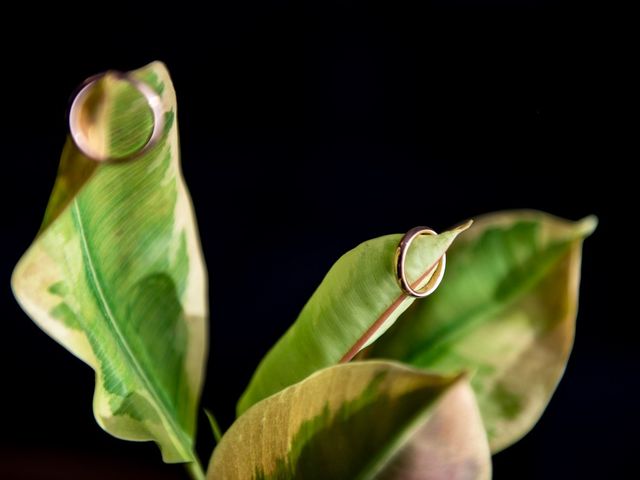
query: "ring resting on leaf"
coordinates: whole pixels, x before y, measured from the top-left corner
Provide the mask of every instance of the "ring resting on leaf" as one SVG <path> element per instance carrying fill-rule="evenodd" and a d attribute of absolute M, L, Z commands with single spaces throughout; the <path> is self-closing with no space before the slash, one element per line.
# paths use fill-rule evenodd
<path fill-rule="evenodd" d="M 162 134 L 164 127 L 164 114 L 162 100 L 159 94 L 144 82 L 122 72 L 112 70 L 89 77 L 80 85 L 72 99 L 69 111 L 69 126 L 70 134 L 76 146 L 86 157 L 97 162 L 116 162 L 130 160 L 139 157 L 156 145 Z M 134 151 L 121 156 L 110 156 L 92 146 L 87 131 L 87 124 L 92 121 L 87 103 L 98 83 L 107 75 L 113 76 L 117 79 L 128 83 L 138 91 L 145 99 L 153 116 L 153 126 L 143 145 Z"/>
<path fill-rule="evenodd" d="M 406 276 L 405 267 L 406 257 L 412 242 L 420 235 L 438 235 L 435 231 L 427 227 L 421 226 L 409 230 L 402 238 L 396 251 L 394 266 L 398 283 L 405 294 L 417 298 L 423 298 L 428 296 L 434 292 L 438 287 L 443 278 L 446 265 L 446 254 L 443 255 L 435 266 L 435 270 L 425 286 L 420 289 L 414 288 Z"/>

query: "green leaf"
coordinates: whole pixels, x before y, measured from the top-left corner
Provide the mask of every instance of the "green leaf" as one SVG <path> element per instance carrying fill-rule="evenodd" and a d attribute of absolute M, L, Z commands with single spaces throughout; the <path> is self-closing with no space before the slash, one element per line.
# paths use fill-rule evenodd
<path fill-rule="evenodd" d="M 209 421 L 210 426 L 216 442 L 219 442 L 222 437 L 222 432 L 215 417 L 212 412 L 206 409 L 205 408 L 205 413 Z"/>
<path fill-rule="evenodd" d="M 313 372 L 340 362 L 348 361 L 360 350 L 374 341 L 392 325 L 398 317 L 415 299 L 404 294 L 396 281 L 394 270 L 394 256 L 402 235 L 389 235 L 365 242 L 345 254 L 335 263 L 303 309 L 297 320 L 262 360 L 240 400 L 237 409 L 239 415 L 256 402 L 286 387 L 303 379 Z M 468 228 L 469 223 L 438 235 L 424 235 L 417 238 L 408 253 L 406 268 L 408 279 L 418 288 L 428 282 L 438 261 L 445 253 L 458 234 Z"/>
<path fill-rule="evenodd" d="M 64 148 L 59 172 L 40 233 L 16 266 L 12 280 L 14 294 L 25 312 L 48 334 L 95 370 L 94 415 L 101 427 L 116 437 L 132 440 L 153 440 L 160 446 L 165 462 L 192 461 L 196 414 L 203 378 L 207 344 L 207 307 L 206 274 L 190 200 L 180 169 L 175 94 L 166 67 L 157 62 L 131 73 L 159 93 L 165 108 L 165 129 L 158 144 L 138 159 L 116 163 L 98 163 L 84 157 L 69 138 Z M 153 119 L 145 100 L 130 84 L 109 74 L 99 82 L 88 119 L 93 141 L 112 154 L 122 154 L 143 144 L 150 131 Z"/>
<path fill-rule="evenodd" d="M 534 210 L 491 214 L 477 220 L 473 227 L 461 236 L 449 253 L 446 279 L 428 301 L 416 303 L 364 356 L 396 359 L 428 370 L 445 374 L 462 370 L 474 372 L 472 381 L 493 451 L 497 452 L 515 442 L 529 431 L 540 417 L 563 373 L 573 343 L 579 282 L 582 239 L 595 230 L 595 218 L 589 217 L 577 223 L 565 221 Z"/>
<path fill-rule="evenodd" d="M 398 480 L 478 480 L 490 478 L 491 467 L 489 447 L 472 391 L 464 375 L 448 377 L 432 375 L 391 362 L 369 361 L 338 365 L 320 371 L 300 382 L 254 405 L 233 424 L 215 450 L 210 462 L 207 480 L 268 480 L 307 479 L 358 480 L 375 479 Z"/>

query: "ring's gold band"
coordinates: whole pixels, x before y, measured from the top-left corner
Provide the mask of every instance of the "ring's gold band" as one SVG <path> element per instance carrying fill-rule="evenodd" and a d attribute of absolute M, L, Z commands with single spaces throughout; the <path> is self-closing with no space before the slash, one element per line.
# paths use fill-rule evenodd
<path fill-rule="evenodd" d="M 414 239 L 421 235 L 436 235 L 436 232 L 427 227 L 415 227 L 407 232 L 402 238 L 396 251 L 395 268 L 397 279 L 401 288 L 407 295 L 418 298 L 423 298 L 429 295 L 435 291 L 443 278 L 446 265 L 446 254 L 444 254 L 437 263 L 433 272 L 425 286 L 418 290 L 412 286 L 406 276 L 405 269 L 406 258 L 410 246 Z M 419 284 L 422 279 L 419 279 L 415 282 Z"/>
<path fill-rule="evenodd" d="M 155 145 L 161 137 L 164 127 L 164 113 L 161 97 L 147 84 L 122 72 L 114 71 L 108 71 L 91 77 L 85 80 L 78 89 L 72 101 L 69 112 L 69 127 L 71 136 L 75 144 L 83 154 L 94 161 L 103 162 L 129 160 L 140 156 L 145 153 Z M 121 80 L 128 82 L 144 96 L 153 114 L 153 128 L 143 146 L 130 154 L 118 157 L 111 157 L 95 150 L 82 132 L 81 123 L 81 113 L 91 90 L 99 80 L 107 74 L 112 75 Z"/>

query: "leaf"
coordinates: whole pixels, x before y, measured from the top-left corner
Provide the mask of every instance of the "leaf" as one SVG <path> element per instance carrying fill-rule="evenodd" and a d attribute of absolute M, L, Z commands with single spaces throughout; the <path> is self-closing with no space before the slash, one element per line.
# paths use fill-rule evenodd
<path fill-rule="evenodd" d="M 214 437 L 217 443 L 218 442 L 219 442 L 222 436 L 222 432 L 215 417 L 212 412 L 206 409 L 204 411 L 209 421 L 210 426 Z"/>
<path fill-rule="evenodd" d="M 365 242 L 345 254 L 335 263 L 303 309 L 297 320 L 261 361 L 239 403 L 237 409 L 239 415 L 256 402 L 306 377 L 313 372 L 340 362 L 350 360 L 359 350 L 372 343 L 393 324 L 398 317 L 415 299 L 404 294 L 396 281 L 394 270 L 394 254 L 403 235 L 389 235 Z M 417 237 L 408 253 L 406 268 L 408 279 L 418 286 L 426 285 L 436 265 L 459 233 L 468 228 L 469 223 L 439 235 L 425 235 Z"/>
<path fill-rule="evenodd" d="M 573 343 L 579 282 L 582 239 L 595 230 L 596 218 L 589 217 L 577 223 L 566 221 L 536 211 L 517 211 L 492 214 L 479 219 L 469 231 L 463 234 L 448 254 L 447 277 L 428 301 L 417 303 L 363 356 L 396 359 L 428 370 L 445 374 L 465 370 L 473 371 L 472 385 L 476 393 L 493 452 L 502 450 L 526 434 L 539 419 L 563 373 Z"/>
<path fill-rule="evenodd" d="M 102 428 L 116 437 L 132 440 L 152 440 L 159 444 L 165 462 L 192 461 L 196 411 L 202 385 L 207 343 L 207 319 L 206 274 L 190 199 L 180 170 L 175 93 L 164 64 L 157 62 L 133 72 L 133 76 L 145 82 L 160 94 L 166 112 L 164 132 L 159 143 L 138 159 L 116 163 L 98 163 L 84 157 L 69 138 L 64 148 L 59 172 L 40 233 L 16 266 L 12 279 L 13 291 L 22 308 L 44 331 L 95 370 L 96 382 L 93 405 L 95 417 Z M 113 154 L 137 148 L 150 132 L 152 118 L 145 100 L 130 84 L 108 75 L 100 81 L 91 126 L 94 138 Z"/>
<path fill-rule="evenodd" d="M 367 361 L 338 365 L 317 372 L 306 379 L 254 405 L 231 426 L 213 453 L 207 475 L 208 480 L 273 480 L 325 478 L 335 480 L 373 479 L 402 480 L 477 480 L 490 478 L 490 454 L 485 433 L 473 394 L 464 375 L 446 377 L 429 374 L 391 362 Z"/>

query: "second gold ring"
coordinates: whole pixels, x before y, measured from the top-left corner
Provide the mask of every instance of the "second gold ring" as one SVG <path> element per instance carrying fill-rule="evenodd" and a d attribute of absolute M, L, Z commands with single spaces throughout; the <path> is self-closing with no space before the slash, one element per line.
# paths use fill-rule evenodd
<path fill-rule="evenodd" d="M 435 231 L 427 227 L 415 227 L 407 232 L 402 238 L 396 251 L 395 268 L 397 279 L 402 290 L 408 295 L 417 298 L 423 298 L 428 296 L 436 290 L 443 278 L 446 265 L 446 254 L 443 254 L 435 266 L 429 270 L 433 272 L 425 286 L 421 288 L 418 287 L 422 278 L 419 278 L 413 286 L 407 278 L 405 268 L 407 254 L 412 243 L 415 239 L 421 235 L 436 235 Z M 428 275 L 429 271 L 425 273 Z"/>

